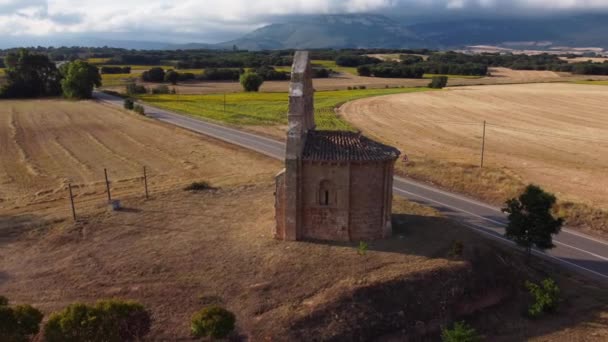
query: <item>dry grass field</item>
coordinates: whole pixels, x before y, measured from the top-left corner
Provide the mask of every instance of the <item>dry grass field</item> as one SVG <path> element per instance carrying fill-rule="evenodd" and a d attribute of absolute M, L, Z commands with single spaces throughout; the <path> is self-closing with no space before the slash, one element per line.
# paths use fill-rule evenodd
<path fill-rule="evenodd" d="M 483 85 L 549 82 L 562 82 L 592 80 L 608 80 L 608 76 L 590 76 L 574 75 L 567 73 L 558 73 L 546 71 L 518 71 L 505 68 L 491 68 L 489 77 L 461 77 L 455 76 L 451 77 L 447 85 L 452 86 Z M 410 79 L 363 77 L 347 73 L 341 73 L 336 76 L 324 79 L 317 79 L 313 80 L 315 89 L 320 91 L 337 90 L 345 90 L 349 87 L 357 87 L 364 86 L 368 88 L 407 87 L 423 87 L 429 84 L 429 79 Z M 170 88 L 175 88 L 179 94 L 212 94 L 242 92 L 242 86 L 237 82 L 184 82 Z M 261 89 L 262 92 L 288 92 L 289 81 L 269 81 L 264 83 Z M 124 87 L 116 83 L 112 79 L 108 79 L 108 85 L 102 88 L 122 92 L 124 92 Z M 152 88 L 158 85 L 153 83 L 142 83 L 147 87 Z"/>
<path fill-rule="evenodd" d="M 340 110 L 345 119 L 368 134 L 395 145 L 402 149 L 417 166 L 408 168 L 411 174 L 421 173 L 423 177 L 450 188 L 475 194 L 500 204 L 507 195 L 512 195 L 526 182 L 534 182 L 555 193 L 561 199 L 608 210 L 608 92 L 597 86 L 559 83 L 462 87 L 436 92 L 396 95 L 364 99 L 345 104 Z M 496 170 L 489 179 L 480 178 L 476 167 L 462 169 L 462 165 L 479 165 L 484 120 L 487 121 L 485 164 L 489 172 Z M 429 161 L 458 164 L 458 167 L 440 166 Z M 478 182 L 488 181 L 477 190 Z"/>
<path fill-rule="evenodd" d="M 73 102 L 58 100 L 30 100 L 26 101 L 0 101 L 0 208 L 0 213 L 48 209 L 52 211 L 58 204 L 67 211 L 67 184 L 72 183 L 77 201 L 81 207 L 90 200 L 102 204 L 105 197 L 104 168 L 108 169 L 113 191 L 117 197 L 135 192 L 143 193 L 142 177 L 144 165 L 150 177 L 149 183 L 153 191 L 177 187 L 195 180 L 204 175 L 206 180 L 216 185 L 245 183 L 263 174 L 276 171 L 279 167 L 278 163 L 238 150 L 231 146 L 213 143 L 202 137 L 131 113 L 93 102 Z M 260 166 L 243 169 L 243 163 Z"/>
<path fill-rule="evenodd" d="M 194 312 L 209 304 L 221 304 L 236 313 L 239 336 L 253 340 L 276 340 L 307 341 L 311 335 L 320 339 L 352 340 L 356 336 L 378 336 L 379 332 L 393 334 L 385 325 L 371 323 L 395 316 L 396 326 L 402 326 L 409 336 L 420 329 L 436 337 L 439 322 L 446 318 L 445 312 L 468 312 L 500 301 L 512 285 L 516 294 L 523 279 L 541 279 L 549 273 L 559 281 L 565 301 L 558 314 L 533 322 L 520 316 L 526 295 L 513 294 L 510 300 L 497 308 L 491 308 L 467 319 L 492 340 L 510 341 L 528 339 L 570 341 L 575 338 L 601 342 L 608 334 L 606 311 L 608 293 L 592 283 L 567 273 L 553 273 L 551 266 L 539 262 L 531 269 L 522 265 L 520 256 L 508 254 L 499 246 L 439 216 L 434 210 L 401 200 L 395 201 L 394 218 L 396 233 L 394 238 L 370 244 L 366 255 L 359 255 L 356 245 L 306 242 L 282 242 L 272 239 L 273 213 L 273 173 L 267 172 L 262 180 L 239 186 L 225 186 L 217 190 L 194 192 L 175 190 L 155 194 L 150 200 L 126 197 L 124 211 L 91 213 L 75 224 L 69 220 L 53 223 L 43 221 L 33 212 L 18 224 L 8 225 L 5 216 L 0 216 L 0 292 L 16 303 L 32 303 L 47 314 L 76 301 L 93 302 L 101 298 L 133 299 L 142 302 L 153 314 L 152 340 L 189 340 L 189 319 Z M 453 240 L 464 241 L 464 259 L 448 257 Z M 243 159 L 249 167 L 263 167 L 260 162 Z M 242 177 L 247 177 L 246 168 L 241 168 Z M 585 294 L 579 294 L 581 286 L 586 289 Z M 401 336 L 401 328 L 394 335 Z"/>

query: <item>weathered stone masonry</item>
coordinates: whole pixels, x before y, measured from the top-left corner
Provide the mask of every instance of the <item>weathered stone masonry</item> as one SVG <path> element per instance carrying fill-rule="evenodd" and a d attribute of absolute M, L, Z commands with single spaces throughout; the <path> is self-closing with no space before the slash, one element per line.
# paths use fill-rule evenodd
<path fill-rule="evenodd" d="M 390 236 L 391 232 L 392 181 L 394 164 L 399 155 L 399 151 L 392 147 L 381 144 L 354 132 L 340 131 L 315 131 L 314 112 L 314 91 L 312 85 L 311 68 L 308 53 L 300 51 L 295 55 L 290 88 L 290 100 L 288 117 L 289 123 L 286 152 L 285 169 L 276 177 L 276 227 L 274 233 L 276 238 L 286 240 L 312 239 L 342 241 L 376 240 Z"/>

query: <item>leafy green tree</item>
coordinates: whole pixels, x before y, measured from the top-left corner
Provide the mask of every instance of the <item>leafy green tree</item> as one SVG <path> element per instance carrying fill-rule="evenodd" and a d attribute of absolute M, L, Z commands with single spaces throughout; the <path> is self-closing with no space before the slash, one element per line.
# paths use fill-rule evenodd
<path fill-rule="evenodd" d="M 58 96 L 61 92 L 61 85 L 60 87 L 61 76 L 54 63 L 50 61 L 47 56 L 38 54 L 32 54 L 28 51 L 24 49 L 16 53 L 10 53 L 6 56 L 4 61 L 6 68 L 5 72 L 6 76 L 6 83 L 0 90 L 0 96 L 8 98 L 30 98 L 44 96 Z"/>
<path fill-rule="evenodd" d="M 142 74 L 142 79 L 147 82 L 161 83 L 164 82 L 165 78 L 165 70 L 159 67 L 154 67 L 143 73 Z"/>
<path fill-rule="evenodd" d="M 440 89 L 445 88 L 443 87 L 447 86 L 448 81 L 448 77 L 446 76 L 434 76 L 433 75 L 432 80 L 428 86 L 429 88 Z"/>
<path fill-rule="evenodd" d="M 85 61 L 78 60 L 62 66 L 61 70 L 64 77 L 61 83 L 64 96 L 71 99 L 85 99 L 92 98 L 92 94 L 95 87 L 101 87 L 101 76 L 97 67 Z"/>
<path fill-rule="evenodd" d="M 134 101 L 132 99 L 126 98 L 123 103 L 123 107 L 128 110 L 133 110 L 134 108 Z"/>
<path fill-rule="evenodd" d="M 14 342 L 29 341 L 31 337 L 39 332 L 39 326 L 43 318 L 43 314 L 35 308 L 29 305 L 22 305 L 14 307 L 9 307 L 6 298 L 0 296 L 0 341 L 12 341 Z"/>
<path fill-rule="evenodd" d="M 192 333 L 195 337 L 200 338 L 204 337 L 221 338 L 227 337 L 231 333 L 232 333 L 235 327 L 235 315 L 231 312 L 218 306 L 212 306 L 203 309 L 195 314 L 192 319 L 191 326 Z"/>
<path fill-rule="evenodd" d="M 525 249 L 528 256 L 529 257 L 534 246 L 542 250 L 553 248 L 552 235 L 558 234 L 563 224 L 563 219 L 553 217 L 551 211 L 557 200 L 554 195 L 546 192 L 536 185 L 528 185 L 522 194 L 517 198 L 509 199 L 506 203 L 506 207 L 501 210 L 508 214 L 509 222 L 506 229 L 506 237 L 512 240 Z"/>
<path fill-rule="evenodd" d="M 264 82 L 263 78 L 257 74 L 253 73 L 244 73 L 240 78 L 240 82 L 243 88 L 246 92 L 258 92 L 261 86 Z"/>
<path fill-rule="evenodd" d="M 476 330 L 464 322 L 456 322 L 452 329 L 443 329 L 442 332 L 441 338 L 443 342 L 478 342 L 482 340 L 481 336 L 476 332 Z"/>
<path fill-rule="evenodd" d="M 177 74 L 177 72 L 173 70 L 170 70 L 165 73 L 164 80 L 166 82 L 168 82 L 174 85 L 176 85 L 180 77 L 178 72 Z"/>

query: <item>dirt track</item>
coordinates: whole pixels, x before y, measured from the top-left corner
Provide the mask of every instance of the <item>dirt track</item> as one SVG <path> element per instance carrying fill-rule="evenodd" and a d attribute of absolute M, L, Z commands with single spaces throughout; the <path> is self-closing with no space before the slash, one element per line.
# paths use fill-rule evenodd
<path fill-rule="evenodd" d="M 197 180 L 206 180 L 217 185 L 237 183 L 276 171 L 279 166 L 263 157 L 241 151 L 233 147 L 206 140 L 197 135 L 172 127 L 163 125 L 131 113 L 93 102 L 72 102 L 56 100 L 32 100 L 28 101 L 3 101 L 0 109 L 0 213 L 18 210 L 27 206 L 52 207 L 57 205 L 56 201 L 67 199 L 67 183 L 72 183 L 79 201 L 90 198 L 103 203 L 105 189 L 103 168 L 108 168 L 113 190 L 117 195 L 136 192 L 143 193 L 143 165 L 148 168 L 150 188 L 156 190 L 170 189 Z M 242 168 L 242 162 L 254 166 L 249 168 Z"/>
<path fill-rule="evenodd" d="M 608 208 L 608 107 L 608 92 L 605 87 L 570 84 L 530 84 L 526 85 L 504 85 L 454 88 L 445 91 L 395 95 L 364 99 L 348 103 L 340 109 L 347 120 L 367 133 L 398 146 L 414 160 L 430 159 L 479 165 L 483 122 L 487 119 L 486 165 L 505 167 L 526 181 L 538 183 L 557 193 L 559 197 Z"/>

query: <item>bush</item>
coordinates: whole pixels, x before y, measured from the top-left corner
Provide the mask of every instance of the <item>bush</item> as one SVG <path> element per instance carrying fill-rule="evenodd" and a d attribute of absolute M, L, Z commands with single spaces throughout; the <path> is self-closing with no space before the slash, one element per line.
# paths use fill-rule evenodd
<path fill-rule="evenodd" d="M 357 251 L 359 255 L 363 256 L 366 255 L 367 252 L 369 247 L 367 243 L 363 241 L 360 241 L 359 244 Z"/>
<path fill-rule="evenodd" d="M 240 76 L 240 82 L 243 88 L 246 92 L 255 92 L 259 91 L 259 89 L 264 82 L 264 79 L 260 76 L 254 73 L 246 73 Z"/>
<path fill-rule="evenodd" d="M 129 95 L 145 94 L 147 93 L 147 89 L 142 85 L 138 85 L 135 83 L 128 83 L 126 86 L 126 93 Z"/>
<path fill-rule="evenodd" d="M 134 108 L 134 103 L 132 99 L 125 99 L 123 105 L 125 109 L 129 110 L 133 110 Z"/>
<path fill-rule="evenodd" d="M 530 306 L 528 310 L 529 317 L 538 317 L 545 313 L 556 312 L 560 299 L 560 289 L 553 279 L 544 279 L 540 285 L 527 281 L 526 281 L 525 285 L 531 295 L 534 299 L 534 301 Z"/>
<path fill-rule="evenodd" d="M 154 87 L 152 90 L 152 94 L 169 94 L 170 92 L 170 90 L 168 86 L 166 85 L 161 85 Z"/>
<path fill-rule="evenodd" d="M 364 85 L 363 85 L 359 86 L 360 91 L 361 90 L 364 90 L 368 88 Z"/>
<path fill-rule="evenodd" d="M 112 66 L 102 66 L 100 70 L 101 75 L 102 74 L 130 74 L 131 72 L 131 67 L 127 66 L 126 67 Z"/>
<path fill-rule="evenodd" d="M 43 315 L 40 311 L 29 305 L 22 305 L 14 307 L 8 307 L 9 302 L 6 297 L 0 296 L 0 341 L 27 341 L 31 339 L 31 337 L 39 332 L 39 327 L 41 320 L 42 322 Z"/>
<path fill-rule="evenodd" d="M 196 313 L 192 318 L 191 327 L 192 333 L 195 337 L 200 338 L 204 337 L 221 338 L 227 337 L 231 333 L 232 333 L 235 327 L 235 315 L 231 312 L 218 306 L 211 306 Z"/>
<path fill-rule="evenodd" d="M 159 67 L 154 67 L 143 73 L 142 74 L 142 80 L 147 82 L 162 83 L 165 79 L 165 70 Z"/>
<path fill-rule="evenodd" d="M 61 312 L 53 313 L 44 327 L 44 339 L 49 342 L 94 341 L 135 341 L 140 340 L 150 331 L 151 321 L 149 312 L 139 303 L 128 301 L 109 300 L 97 302 L 94 306 L 78 303 L 69 306 Z"/>
<path fill-rule="evenodd" d="M 201 191 L 214 189 L 209 183 L 204 181 L 199 181 L 201 182 L 194 182 L 183 189 L 186 191 Z"/>
<path fill-rule="evenodd" d="M 431 81 L 428 86 L 430 88 L 437 89 L 441 89 L 447 86 L 448 78 L 447 76 L 433 76 Z"/>
<path fill-rule="evenodd" d="M 446 328 L 442 330 L 441 340 L 444 342 L 477 342 L 482 340 L 481 336 L 477 334 L 476 330 L 464 322 L 456 322 L 451 330 Z"/>
<path fill-rule="evenodd" d="M 452 244 L 450 250 L 448 254 L 449 257 L 461 257 L 463 256 L 464 246 L 463 242 L 459 240 L 456 240 L 452 242 Z"/>
<path fill-rule="evenodd" d="M 221 69 L 209 68 L 211 69 L 206 69 L 200 78 L 201 80 L 212 81 L 238 81 L 241 74 L 241 70 L 229 69 Z"/>
<path fill-rule="evenodd" d="M 133 109 L 135 112 L 141 115 L 145 115 L 145 110 L 143 106 L 139 105 L 136 104 Z"/>

